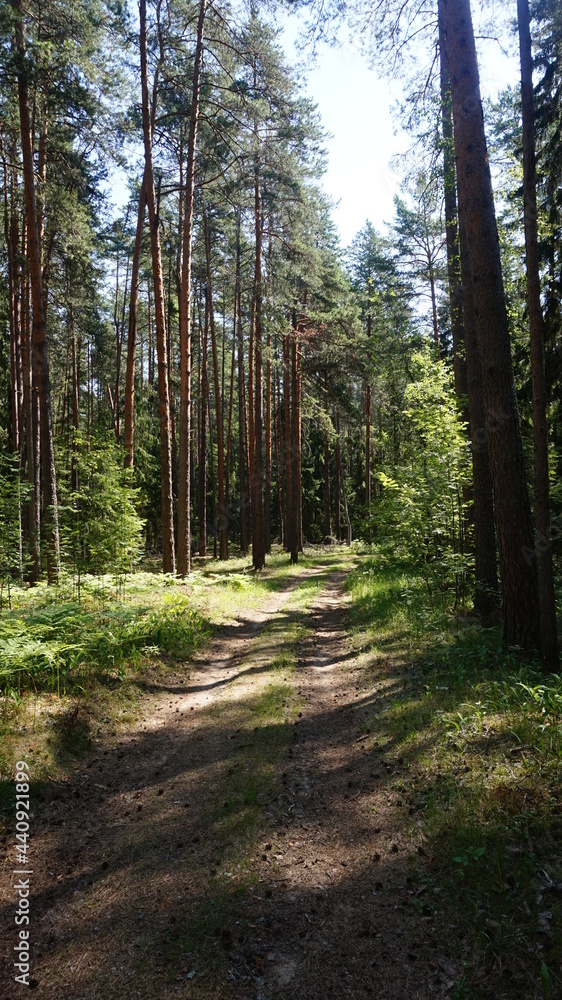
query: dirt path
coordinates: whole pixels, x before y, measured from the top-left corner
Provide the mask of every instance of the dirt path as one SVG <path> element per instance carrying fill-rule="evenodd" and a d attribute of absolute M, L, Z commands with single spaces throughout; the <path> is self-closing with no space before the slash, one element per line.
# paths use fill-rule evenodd
<path fill-rule="evenodd" d="M 421 837 L 412 812 L 392 787 L 393 768 L 364 721 L 372 716 L 374 691 L 358 690 L 359 669 L 346 642 L 346 601 L 342 588 L 343 574 L 332 574 L 310 608 L 299 594 L 303 576 L 255 612 L 241 614 L 239 625 L 225 628 L 189 673 L 166 677 L 166 686 L 146 691 L 145 711 L 126 736 L 82 764 L 71 780 L 53 788 L 33 817 L 34 878 L 31 905 L 36 996 L 85 1000 L 96 998 L 231 997 L 264 1000 L 376 996 L 380 1000 L 450 996 L 457 972 L 443 956 L 433 927 L 439 912 L 412 873 Z M 3 893 L 0 928 L 3 936 L 0 997 L 20 996 L 22 988 L 12 984 L 13 895 Z"/>

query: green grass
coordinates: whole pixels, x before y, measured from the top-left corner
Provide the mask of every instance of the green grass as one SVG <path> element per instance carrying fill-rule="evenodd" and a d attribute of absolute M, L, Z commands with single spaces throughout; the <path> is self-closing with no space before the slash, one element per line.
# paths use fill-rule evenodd
<path fill-rule="evenodd" d="M 463 941 L 469 939 L 478 957 L 478 967 L 465 973 L 462 996 L 489 996 L 490 983 L 514 990 L 509 996 L 541 997 L 545 976 L 549 976 L 551 996 L 562 995 L 562 893 L 543 891 L 537 873 L 543 869 L 554 882 L 562 884 L 562 677 L 541 675 L 537 663 L 502 648 L 499 629 L 483 629 L 473 617 L 428 607 L 423 580 L 405 564 L 393 565 L 384 555 L 366 560 L 346 581 L 352 596 L 353 644 L 361 652 L 365 678 L 375 689 L 372 718 L 365 726 L 376 732 L 394 772 L 393 786 L 403 790 L 410 805 L 411 838 L 427 856 L 426 874 L 448 912 L 451 931 L 448 942 L 463 958 Z"/>

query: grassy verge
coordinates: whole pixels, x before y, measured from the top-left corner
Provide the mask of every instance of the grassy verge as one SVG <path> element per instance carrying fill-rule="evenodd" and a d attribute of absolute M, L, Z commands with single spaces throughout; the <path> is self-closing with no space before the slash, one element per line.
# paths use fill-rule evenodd
<path fill-rule="evenodd" d="M 562 678 L 541 676 L 536 665 L 512 651 L 502 651 L 499 629 L 482 629 L 473 618 L 448 615 L 442 608 L 428 607 L 424 581 L 406 565 L 395 565 L 381 554 L 366 560 L 347 580 L 352 597 L 353 643 L 361 654 L 367 681 L 376 687 L 370 731 L 375 729 L 393 777 L 391 786 L 406 799 L 417 874 L 428 894 L 416 893 L 414 904 L 423 908 L 437 891 L 447 918 L 447 943 L 457 953 L 459 969 L 455 997 L 545 997 L 562 996 L 562 894 L 553 887 L 562 883 Z"/>

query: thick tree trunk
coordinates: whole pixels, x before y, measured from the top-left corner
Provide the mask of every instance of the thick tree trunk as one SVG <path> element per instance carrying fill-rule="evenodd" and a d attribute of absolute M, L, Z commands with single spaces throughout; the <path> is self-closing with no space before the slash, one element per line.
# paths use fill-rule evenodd
<path fill-rule="evenodd" d="M 163 569 L 165 573 L 175 573 L 175 558 L 173 505 L 169 390 L 164 287 L 154 179 L 152 144 L 151 112 L 148 88 L 148 70 L 146 20 L 146 0 L 140 0 L 140 46 L 143 130 L 145 161 L 146 195 L 148 207 L 154 294 L 154 309 L 157 341 L 159 409 L 161 464 L 162 529 Z M 155 104 L 156 95 L 152 95 Z"/>
<path fill-rule="evenodd" d="M 23 9 L 22 0 L 15 0 L 16 20 L 16 42 L 21 62 L 18 78 L 18 91 L 27 228 L 27 245 L 29 260 L 33 309 L 32 339 L 40 406 L 41 459 L 43 487 L 48 580 L 50 584 L 58 583 L 60 576 L 60 555 L 56 477 L 52 427 L 49 370 L 46 339 L 45 307 L 39 229 L 30 123 L 29 99 L 25 65 L 25 52 L 23 30 Z"/>
<path fill-rule="evenodd" d="M 469 0 L 439 0 L 439 13 L 442 20 L 450 71 L 459 200 L 459 217 L 466 231 L 488 438 L 493 487 L 503 600 L 505 643 L 526 649 L 541 648 L 536 562 L 530 562 L 528 553 L 533 551 L 533 533 L 515 389 L 497 229 L 481 102 L 477 62 Z"/>
<path fill-rule="evenodd" d="M 481 368 L 476 333 L 476 322 L 472 297 L 472 286 L 464 226 L 462 219 L 459 228 L 459 248 L 460 256 L 464 344 L 465 348 L 473 477 L 473 509 L 475 572 L 474 608 L 485 619 L 497 609 L 499 597 L 498 592 L 496 549 L 496 539 L 494 523 L 493 489 L 488 447 L 487 425 L 483 398 Z"/>
<path fill-rule="evenodd" d="M 178 573 L 183 577 L 191 571 L 191 478 L 190 474 L 191 428 L 191 285 L 195 155 L 200 106 L 201 75 L 203 55 L 203 37 L 207 0 L 200 0 L 193 74 L 192 99 L 187 153 L 180 307 L 180 419 L 178 485 Z"/>
<path fill-rule="evenodd" d="M 368 509 L 371 502 L 371 387 L 367 383 L 365 397 L 365 500 Z"/>
<path fill-rule="evenodd" d="M 124 410 L 124 427 L 125 467 L 131 469 L 134 465 L 134 437 L 136 349 L 138 322 L 138 297 L 140 277 L 140 266 L 146 202 L 146 177 L 144 174 L 139 195 L 139 203 L 132 265 L 127 346 L 126 376 Z"/>
<path fill-rule="evenodd" d="M 542 660 L 548 670 L 557 671 L 559 664 L 555 593 L 554 589 L 549 494 L 549 470 L 547 412 L 543 326 L 541 306 L 536 193 L 536 172 L 533 81 L 532 76 L 533 64 L 528 0 L 517 0 L 519 38 L 521 69 L 521 90 L 523 137 L 524 195 L 524 209 L 528 311 L 529 315 L 534 435 L 536 554 L 538 574 Z"/>
<path fill-rule="evenodd" d="M 212 286 L 210 247 L 210 235 L 207 218 L 204 211 L 203 218 L 206 253 L 206 277 L 211 339 L 215 401 L 216 426 L 217 438 L 217 471 L 218 501 L 215 522 L 215 536 L 218 529 L 220 542 L 219 550 L 220 560 L 228 559 L 227 542 L 227 529 L 228 525 L 226 512 L 224 474 L 224 447 L 221 386 L 220 382 L 216 336 L 213 293 Z"/>
<path fill-rule="evenodd" d="M 473 481 L 463 500 L 472 504 L 467 522 L 472 525 L 474 537 L 475 573 L 474 607 L 486 619 L 498 606 L 497 566 L 492 484 L 486 435 L 480 363 L 477 344 L 466 236 L 461 251 L 457 207 L 453 128 L 449 71 L 441 18 L 439 22 L 441 107 L 444 151 L 444 186 L 449 296 L 453 345 L 455 390 L 459 403 L 461 416 L 468 422 L 471 439 Z"/>

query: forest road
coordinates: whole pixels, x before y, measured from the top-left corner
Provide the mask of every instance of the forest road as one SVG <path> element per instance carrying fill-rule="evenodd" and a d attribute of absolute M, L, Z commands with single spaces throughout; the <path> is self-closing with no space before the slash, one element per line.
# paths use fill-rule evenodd
<path fill-rule="evenodd" d="M 407 811 L 396 808 L 399 787 L 372 723 L 377 686 L 368 683 L 349 638 L 348 604 L 342 572 L 303 572 L 286 589 L 224 629 L 201 654 L 189 673 L 178 671 L 144 694 L 142 716 L 114 743 L 100 740 L 96 755 L 83 760 L 71 779 L 51 789 L 52 799 L 36 811 L 32 847 L 34 862 L 30 911 L 34 996 L 70 1000 L 180 997 L 257 1000 L 362 997 L 395 1000 L 450 996 L 457 970 L 446 957 L 412 888 L 411 864 L 419 845 L 419 831 Z M 3 949 L 0 996 L 18 997 L 24 988 L 14 983 L 9 950 Z M 0 912 L 2 938 L 13 937 L 13 907 L 7 903 Z"/>

